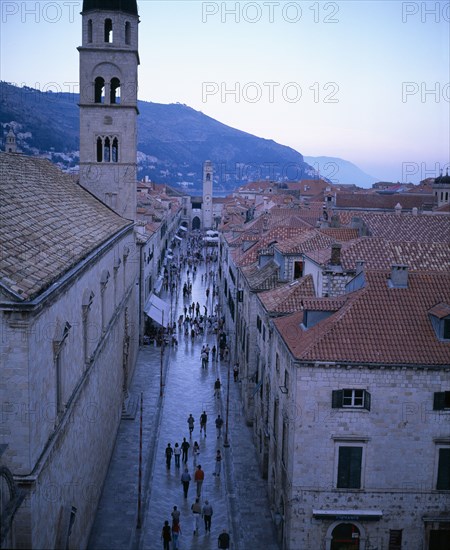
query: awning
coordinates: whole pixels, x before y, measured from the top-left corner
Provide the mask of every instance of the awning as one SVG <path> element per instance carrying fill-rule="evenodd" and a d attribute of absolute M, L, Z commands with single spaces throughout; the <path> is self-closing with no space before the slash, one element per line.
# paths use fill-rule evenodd
<path fill-rule="evenodd" d="M 184 226 L 179 226 L 179 227 L 178 229 L 183 231 L 187 231 L 187 228 Z"/>
<path fill-rule="evenodd" d="M 339 509 L 329 509 L 323 510 L 313 509 L 313 517 L 316 519 L 331 519 L 343 521 L 353 521 L 364 520 L 368 521 L 370 520 L 374 521 L 382 519 L 383 514 L 381 510 L 377 510 Z"/>
<path fill-rule="evenodd" d="M 180 241 L 184 240 L 183 239 L 177 235 L 175 235 L 174 238 Z"/>
<path fill-rule="evenodd" d="M 170 308 L 169 304 L 168 304 L 159 298 L 154 294 L 151 294 L 146 303 L 144 309 L 145 314 L 164 327 L 167 327 L 169 320 Z"/>

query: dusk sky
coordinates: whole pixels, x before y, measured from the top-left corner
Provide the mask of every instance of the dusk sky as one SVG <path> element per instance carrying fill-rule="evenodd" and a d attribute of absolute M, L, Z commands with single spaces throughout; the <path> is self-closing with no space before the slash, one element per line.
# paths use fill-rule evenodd
<path fill-rule="evenodd" d="M 138 4 L 140 17 L 140 42 L 139 99 L 161 103 L 183 103 L 235 128 L 287 145 L 308 156 L 326 155 L 345 158 L 380 180 L 417 182 L 447 169 L 449 161 L 450 81 L 450 2 L 356 1 L 330 2 L 220 2 L 139 0 Z M 76 48 L 81 44 L 81 2 L 64 1 L 1 2 L 1 53 L 0 78 L 11 83 L 56 91 L 77 91 L 79 55 Z"/>

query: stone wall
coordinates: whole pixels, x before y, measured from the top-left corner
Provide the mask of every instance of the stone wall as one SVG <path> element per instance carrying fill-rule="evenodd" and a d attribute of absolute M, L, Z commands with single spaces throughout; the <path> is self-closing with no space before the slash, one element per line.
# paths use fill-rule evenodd
<path fill-rule="evenodd" d="M 13 471 L 20 486 L 27 491 L 27 498 L 16 517 L 15 526 L 18 547 L 53 548 L 64 546 L 72 505 L 77 509 L 69 548 L 85 548 L 113 447 L 121 415 L 124 377 L 124 341 L 127 334 L 130 340 L 126 378 L 132 377 L 138 346 L 138 288 L 136 284 L 139 265 L 130 258 L 128 245 L 133 235 L 133 230 L 91 261 L 87 269 L 72 278 L 64 290 L 57 291 L 42 303 L 39 311 L 34 310 L 27 314 L 2 314 L 5 344 L 2 356 L 2 405 L 7 414 L 3 416 L 2 428 L 8 448 L 3 457 L 5 464 Z M 62 410 L 57 411 L 56 386 L 55 339 L 66 322 L 70 324 L 67 338 L 61 346 L 60 357 Z M 83 325 L 83 296 L 86 290 L 92 291 L 94 295 L 87 322 Z M 102 295 L 100 280 L 106 269 L 111 275 Z M 114 282 L 113 273 L 119 256 L 121 260 Z M 85 362 L 85 341 L 86 337 L 89 361 Z M 20 315 L 23 319 L 20 326 L 16 318 Z"/>

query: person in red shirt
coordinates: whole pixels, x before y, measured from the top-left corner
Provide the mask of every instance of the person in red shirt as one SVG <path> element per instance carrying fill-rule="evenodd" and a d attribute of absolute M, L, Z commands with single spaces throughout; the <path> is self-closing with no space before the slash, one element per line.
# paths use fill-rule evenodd
<path fill-rule="evenodd" d="M 195 470 L 194 481 L 196 482 L 197 486 L 197 497 L 201 497 L 201 490 L 204 478 L 204 472 L 201 468 L 201 465 L 199 465 L 198 464 L 196 472 Z"/>

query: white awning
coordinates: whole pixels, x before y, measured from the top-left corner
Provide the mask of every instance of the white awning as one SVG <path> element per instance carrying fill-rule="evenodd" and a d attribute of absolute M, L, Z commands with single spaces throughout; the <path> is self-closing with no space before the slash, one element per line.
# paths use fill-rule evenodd
<path fill-rule="evenodd" d="M 179 227 L 178 229 L 183 231 L 187 231 L 187 227 L 183 226 L 179 226 Z"/>
<path fill-rule="evenodd" d="M 146 315 L 151 318 L 163 327 L 167 327 L 169 321 L 170 307 L 169 305 L 154 294 L 151 294 L 146 303 L 144 309 Z"/>
<path fill-rule="evenodd" d="M 174 238 L 180 241 L 184 240 L 183 239 L 177 235 L 175 235 Z"/>

